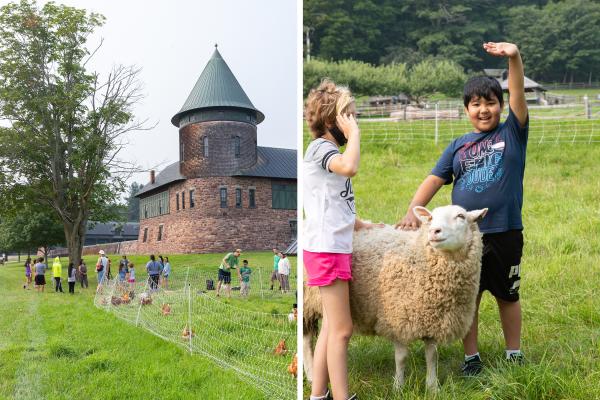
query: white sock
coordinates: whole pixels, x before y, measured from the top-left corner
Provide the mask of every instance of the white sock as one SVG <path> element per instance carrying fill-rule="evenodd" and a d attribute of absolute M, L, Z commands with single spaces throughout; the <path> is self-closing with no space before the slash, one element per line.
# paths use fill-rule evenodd
<path fill-rule="evenodd" d="M 326 393 L 325 395 L 319 396 L 314 396 L 312 395 L 310 396 L 310 400 L 322 400 L 326 399 Z"/>
<path fill-rule="evenodd" d="M 515 350 L 506 350 L 506 358 L 509 359 L 512 354 L 518 355 L 522 354 L 519 348 Z"/>
<path fill-rule="evenodd" d="M 466 355 L 465 353 L 465 361 L 466 361 L 472 358 L 472 357 L 479 356 L 480 356 L 479 353 L 480 352 L 477 352 L 471 355 Z"/>

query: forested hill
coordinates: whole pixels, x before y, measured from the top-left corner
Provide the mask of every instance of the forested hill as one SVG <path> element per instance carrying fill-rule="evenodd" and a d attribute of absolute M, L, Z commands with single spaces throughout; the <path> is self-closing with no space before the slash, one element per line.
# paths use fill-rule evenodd
<path fill-rule="evenodd" d="M 599 81 L 600 72 L 600 1 L 589 0 L 547 1 L 527 1 L 465 0 L 457 1 L 409 0 L 304 0 L 304 50 L 306 55 L 306 32 L 310 37 L 310 56 L 326 60 L 338 60 L 353 59 L 375 64 L 405 63 L 409 67 L 430 57 L 455 61 L 468 72 L 479 71 L 483 68 L 505 67 L 505 60 L 491 58 L 485 55 L 481 45 L 485 41 L 510 41 L 519 44 L 528 76 L 538 81 L 577 82 Z"/>

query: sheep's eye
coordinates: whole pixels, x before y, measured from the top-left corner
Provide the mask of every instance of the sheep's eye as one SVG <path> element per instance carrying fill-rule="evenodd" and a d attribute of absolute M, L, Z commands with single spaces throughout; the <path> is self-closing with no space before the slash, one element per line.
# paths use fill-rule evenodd
<path fill-rule="evenodd" d="M 463 214 L 459 214 L 458 213 L 457 218 L 464 219 L 465 219 L 465 215 Z"/>

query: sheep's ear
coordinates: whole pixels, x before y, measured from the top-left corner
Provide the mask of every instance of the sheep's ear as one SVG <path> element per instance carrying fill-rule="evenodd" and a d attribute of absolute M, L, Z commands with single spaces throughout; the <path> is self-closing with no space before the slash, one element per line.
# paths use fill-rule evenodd
<path fill-rule="evenodd" d="M 484 218 L 488 211 L 488 208 L 486 208 L 479 210 L 475 210 L 468 212 L 467 211 L 468 219 L 470 222 L 479 221 Z"/>
<path fill-rule="evenodd" d="M 421 206 L 417 206 L 413 208 L 413 212 L 418 219 L 424 223 L 428 223 L 432 219 L 432 215 L 430 211 L 426 208 Z"/>

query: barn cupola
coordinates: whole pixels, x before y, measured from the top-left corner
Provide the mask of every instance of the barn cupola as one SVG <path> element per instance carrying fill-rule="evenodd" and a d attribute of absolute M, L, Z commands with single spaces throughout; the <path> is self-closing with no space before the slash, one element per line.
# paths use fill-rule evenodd
<path fill-rule="evenodd" d="M 202 72 L 195 85 L 179 112 L 170 121 L 179 128 L 180 158 L 180 172 L 187 178 L 206 176 L 229 176 L 241 169 L 252 167 L 257 162 L 257 125 L 265 119 L 263 113 L 256 109 L 215 46 L 214 53 Z"/>

